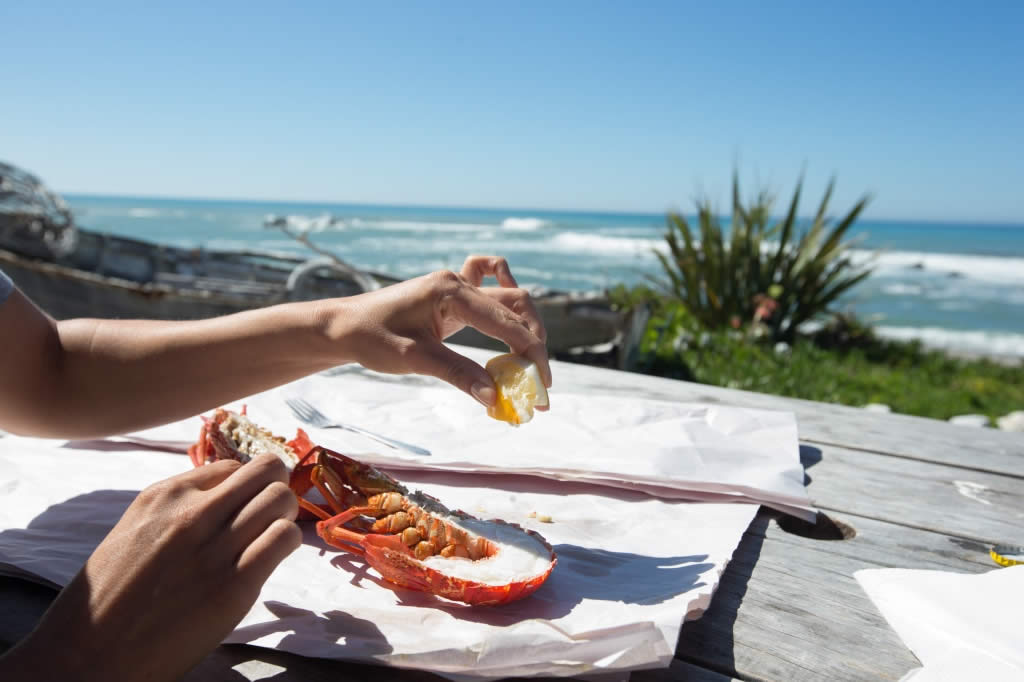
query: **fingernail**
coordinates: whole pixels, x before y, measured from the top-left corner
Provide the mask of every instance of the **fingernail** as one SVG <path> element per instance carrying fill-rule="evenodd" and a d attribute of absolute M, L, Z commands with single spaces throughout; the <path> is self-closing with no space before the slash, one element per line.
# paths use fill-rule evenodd
<path fill-rule="evenodd" d="M 471 391 L 472 396 L 485 407 L 490 407 L 496 402 L 496 391 L 491 387 L 481 382 L 472 384 Z"/>

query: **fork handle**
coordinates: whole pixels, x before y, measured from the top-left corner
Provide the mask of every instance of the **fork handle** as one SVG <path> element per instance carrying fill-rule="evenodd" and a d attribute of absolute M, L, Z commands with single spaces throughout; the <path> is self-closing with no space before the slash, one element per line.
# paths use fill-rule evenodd
<path fill-rule="evenodd" d="M 364 436 L 388 446 L 394 449 L 408 449 L 404 446 L 400 445 L 395 442 L 387 438 L 353 426 L 337 424 L 336 427 L 356 433 Z"/>
<path fill-rule="evenodd" d="M 395 449 L 405 450 L 414 454 L 426 456 L 431 455 L 430 451 L 424 448 L 388 438 L 360 428 L 352 426 L 339 424 L 338 427 L 367 437 Z"/>

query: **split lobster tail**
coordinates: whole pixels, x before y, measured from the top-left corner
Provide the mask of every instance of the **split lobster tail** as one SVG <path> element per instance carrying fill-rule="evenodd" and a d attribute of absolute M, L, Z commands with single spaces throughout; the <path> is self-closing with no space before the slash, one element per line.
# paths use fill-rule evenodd
<path fill-rule="evenodd" d="M 298 497 L 302 518 L 316 518 L 318 535 L 332 546 L 364 557 L 388 582 L 404 587 L 475 605 L 498 605 L 526 597 L 542 585 L 558 561 L 550 544 L 536 532 L 499 520 L 481 520 L 460 511 L 451 511 L 433 497 L 408 490 L 392 477 L 369 465 L 314 444 L 302 430 L 289 442 L 254 424 L 246 415 L 218 409 L 212 418 L 205 418 L 197 443 L 188 452 L 195 467 L 225 458 L 244 462 L 258 454 L 269 453 L 280 457 L 291 473 L 290 487 Z M 326 504 L 308 499 L 313 488 L 319 492 Z"/>

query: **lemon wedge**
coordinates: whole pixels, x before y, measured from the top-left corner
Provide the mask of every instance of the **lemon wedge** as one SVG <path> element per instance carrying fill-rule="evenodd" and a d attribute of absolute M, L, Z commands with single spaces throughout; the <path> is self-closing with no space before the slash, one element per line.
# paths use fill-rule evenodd
<path fill-rule="evenodd" d="M 532 362 L 521 356 L 513 354 L 503 354 L 495 357 L 488 361 L 485 368 L 494 380 L 497 391 L 497 401 L 495 406 L 487 408 L 488 415 L 495 419 L 517 425 L 528 422 L 532 419 L 535 406 L 545 407 L 549 404 L 548 395 L 537 366 Z"/>

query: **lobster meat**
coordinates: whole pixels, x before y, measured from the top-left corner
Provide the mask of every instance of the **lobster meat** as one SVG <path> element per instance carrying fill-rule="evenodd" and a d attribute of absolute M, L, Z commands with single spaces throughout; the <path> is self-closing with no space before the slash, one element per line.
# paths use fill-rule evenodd
<path fill-rule="evenodd" d="M 371 466 L 312 443 L 302 430 L 289 442 L 256 425 L 246 415 L 220 409 L 204 421 L 197 443 L 188 450 L 195 467 L 222 459 L 247 460 L 263 452 L 278 456 L 290 470 L 290 486 L 300 502 L 300 519 L 317 519 L 316 533 L 329 545 L 361 556 L 387 580 L 397 585 L 474 605 L 497 605 L 523 598 L 541 587 L 558 561 L 550 544 L 540 534 L 500 520 L 481 520 L 460 511 L 449 511 L 440 501 L 421 492 L 411 492 L 392 477 Z M 326 504 L 309 500 L 312 490 L 318 491 Z"/>

